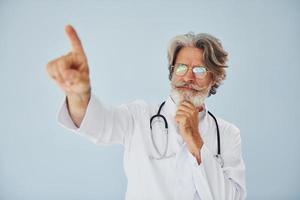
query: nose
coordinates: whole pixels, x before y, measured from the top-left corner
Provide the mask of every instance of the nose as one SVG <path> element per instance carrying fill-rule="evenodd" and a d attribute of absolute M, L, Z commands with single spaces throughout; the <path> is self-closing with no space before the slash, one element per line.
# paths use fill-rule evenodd
<path fill-rule="evenodd" d="M 191 82 L 195 81 L 195 76 L 192 70 L 192 69 L 189 68 L 185 75 L 183 76 L 183 80 L 186 82 Z"/>

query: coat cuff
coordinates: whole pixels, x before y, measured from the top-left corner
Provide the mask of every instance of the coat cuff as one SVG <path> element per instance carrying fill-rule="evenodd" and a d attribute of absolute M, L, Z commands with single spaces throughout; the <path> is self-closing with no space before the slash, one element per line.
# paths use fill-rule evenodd
<path fill-rule="evenodd" d="M 213 200 L 214 199 L 212 195 L 210 187 L 208 182 L 208 178 L 206 173 L 205 166 L 209 166 L 208 165 L 212 168 L 219 168 L 218 172 L 215 173 L 219 173 L 221 169 L 222 171 L 221 165 L 216 159 L 215 155 L 212 153 L 210 151 L 204 143 L 200 151 L 201 158 L 201 162 L 199 165 L 196 158 L 189 151 L 189 158 L 191 165 L 192 170 L 193 172 L 193 176 L 195 180 L 198 180 L 196 185 L 195 185 L 198 192 L 201 197 L 201 199 Z"/>
<path fill-rule="evenodd" d="M 76 133 L 84 132 L 84 130 L 88 128 L 90 123 L 94 123 L 95 118 L 94 117 L 95 113 L 94 112 L 100 109 L 102 109 L 102 105 L 98 99 L 92 94 L 91 95 L 91 96 L 87 106 L 87 109 L 83 119 L 80 125 L 80 127 L 77 127 L 73 121 L 70 115 L 67 104 L 67 100 L 66 96 L 62 102 L 57 114 L 57 122 L 63 127 Z"/>
<path fill-rule="evenodd" d="M 222 164 L 219 159 L 218 159 L 215 157 L 217 156 L 210 152 L 210 151 L 204 143 L 202 147 L 200 150 L 201 159 L 201 163 L 199 165 L 196 158 L 189 152 L 189 159 L 191 163 L 194 168 L 203 168 L 203 163 L 210 162 L 214 162 L 221 168 L 222 168 Z"/>

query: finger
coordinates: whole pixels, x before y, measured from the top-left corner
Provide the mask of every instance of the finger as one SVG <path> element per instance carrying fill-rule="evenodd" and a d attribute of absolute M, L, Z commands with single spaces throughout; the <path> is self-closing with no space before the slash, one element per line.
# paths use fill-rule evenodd
<path fill-rule="evenodd" d="M 72 48 L 75 53 L 85 54 L 84 53 L 84 51 L 80 40 L 75 30 L 71 25 L 67 25 L 65 28 L 65 30 L 71 42 Z"/>
<path fill-rule="evenodd" d="M 60 73 L 59 70 L 56 69 L 53 73 L 55 74 L 53 75 L 57 78 L 55 78 L 58 83 L 60 84 L 64 82 Z"/>
<path fill-rule="evenodd" d="M 66 80 L 65 73 L 67 70 L 70 70 L 71 66 L 70 64 L 71 60 L 69 60 L 65 57 L 67 56 L 62 56 L 62 57 L 56 60 L 55 64 L 56 72 L 57 70 L 56 74 L 60 79 L 60 84 L 66 84 Z"/>
<path fill-rule="evenodd" d="M 191 112 L 195 111 L 195 110 L 185 105 L 180 105 L 177 110 L 181 110 L 189 112 Z"/>
<path fill-rule="evenodd" d="M 77 84 L 81 79 L 81 74 L 76 70 L 70 69 L 66 69 L 68 70 L 64 70 L 62 74 L 65 81 L 66 85 L 70 86 L 74 84 Z"/>
<path fill-rule="evenodd" d="M 74 61 L 75 63 L 74 58 L 73 54 L 74 55 L 75 54 L 69 53 L 67 54 L 63 56 L 62 56 L 56 60 L 56 63 L 58 67 L 59 72 L 60 72 L 62 75 L 64 71 L 72 68 L 73 66 Z"/>
<path fill-rule="evenodd" d="M 62 82 L 62 78 L 59 72 L 55 63 L 56 63 L 56 61 L 52 61 L 47 64 L 47 69 L 48 73 L 51 77 L 51 78 L 55 80 L 55 81 Z"/>
<path fill-rule="evenodd" d="M 176 114 L 176 116 L 183 116 L 188 118 L 192 117 L 192 114 L 188 112 L 184 111 L 177 111 Z"/>
<path fill-rule="evenodd" d="M 189 101 L 184 101 L 180 104 L 183 105 L 192 109 L 196 109 L 196 108 L 193 103 L 192 103 Z"/>
<path fill-rule="evenodd" d="M 198 107 L 196 107 L 193 103 L 189 102 L 187 103 L 190 103 L 191 106 L 195 108 L 198 112 L 202 112 L 200 111 L 204 110 L 204 104 L 203 104 Z"/>
<path fill-rule="evenodd" d="M 178 111 L 183 111 L 188 113 L 195 114 L 199 112 L 195 109 L 194 109 L 182 104 L 182 105 L 179 106 L 177 110 Z"/>
<path fill-rule="evenodd" d="M 200 107 L 196 107 L 195 105 L 188 101 L 184 101 L 180 104 L 186 106 L 196 111 L 196 112 L 200 112 L 204 110 L 204 108 L 202 104 Z"/>
<path fill-rule="evenodd" d="M 185 115 L 187 114 L 181 113 L 179 115 L 178 113 L 175 117 L 175 121 L 180 124 L 185 124 L 187 122 L 188 116 Z"/>

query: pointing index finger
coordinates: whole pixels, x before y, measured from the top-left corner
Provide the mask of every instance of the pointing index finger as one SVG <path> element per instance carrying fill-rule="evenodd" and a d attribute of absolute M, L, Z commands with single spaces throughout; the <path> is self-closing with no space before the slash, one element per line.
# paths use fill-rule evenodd
<path fill-rule="evenodd" d="M 71 42 L 72 46 L 74 52 L 84 54 L 84 51 L 80 40 L 75 30 L 71 25 L 67 25 L 65 28 L 65 30 Z"/>

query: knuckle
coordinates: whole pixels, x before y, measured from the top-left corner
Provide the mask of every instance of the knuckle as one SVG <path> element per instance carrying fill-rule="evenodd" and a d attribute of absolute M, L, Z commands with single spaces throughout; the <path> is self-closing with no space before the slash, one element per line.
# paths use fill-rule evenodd
<path fill-rule="evenodd" d="M 61 58 L 57 60 L 57 64 L 58 66 L 62 66 L 65 65 L 65 62 L 63 58 Z"/>
<path fill-rule="evenodd" d="M 46 67 L 48 72 L 51 72 L 53 69 L 53 61 L 51 61 L 47 63 Z"/>
<path fill-rule="evenodd" d="M 73 53 L 71 51 L 69 52 L 64 56 L 68 57 L 72 56 Z"/>
<path fill-rule="evenodd" d="M 49 71 L 51 67 L 51 62 L 48 62 L 46 65 L 47 70 Z"/>

